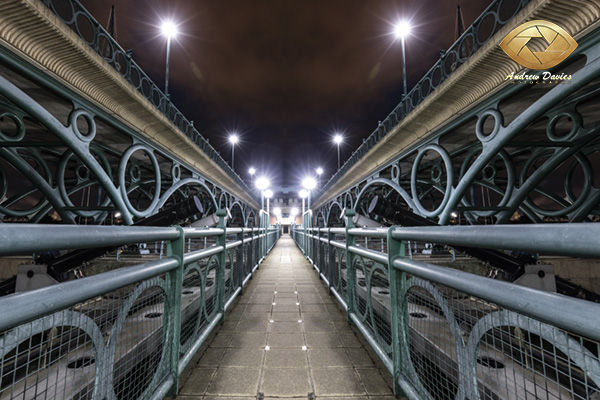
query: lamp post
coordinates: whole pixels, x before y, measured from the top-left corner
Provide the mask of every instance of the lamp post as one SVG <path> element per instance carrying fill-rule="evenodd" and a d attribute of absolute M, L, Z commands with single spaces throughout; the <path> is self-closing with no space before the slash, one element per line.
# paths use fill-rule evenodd
<path fill-rule="evenodd" d="M 403 100 L 407 95 L 407 88 L 406 67 L 405 44 L 405 38 L 410 35 L 411 30 L 411 26 L 409 22 L 405 21 L 400 21 L 396 26 L 394 31 L 395 37 L 401 39 L 402 51 L 403 78 Z"/>
<path fill-rule="evenodd" d="M 317 176 L 317 187 L 320 187 L 320 177 L 323 173 L 324 171 L 322 167 L 318 167 L 316 170 Z"/>
<path fill-rule="evenodd" d="M 270 190 L 268 189 L 264 191 L 264 196 L 267 200 L 267 206 L 266 210 L 269 220 L 269 226 L 270 224 L 270 215 L 269 211 L 270 199 L 273 195 L 273 192 Z"/>
<path fill-rule="evenodd" d="M 340 145 L 343 141 L 343 139 L 342 135 L 338 134 L 337 133 L 334 137 L 334 142 L 337 146 L 337 153 L 338 159 L 337 168 L 339 171 L 340 167 Z"/>
<path fill-rule="evenodd" d="M 264 209 L 264 193 L 266 189 L 270 186 L 270 184 L 269 180 L 265 177 L 259 177 L 256 182 L 256 188 L 260 190 L 261 194 L 261 209 Z"/>
<path fill-rule="evenodd" d="M 231 143 L 232 147 L 232 169 L 234 169 L 234 152 L 235 146 L 239 141 L 239 137 L 235 134 L 231 134 L 229 137 L 229 142 Z"/>
<path fill-rule="evenodd" d="M 296 224 L 296 216 L 298 212 L 298 209 L 294 207 L 294 208 L 291 209 L 290 213 L 290 217 L 291 223 Z"/>
<path fill-rule="evenodd" d="M 256 172 L 256 169 L 253 167 L 251 167 L 248 172 L 249 172 L 250 176 L 251 176 L 250 185 L 252 188 L 253 184 L 253 177 Z"/>
<path fill-rule="evenodd" d="M 316 186 L 316 180 L 312 177 L 308 177 L 303 180 L 302 184 L 304 188 L 307 191 L 308 203 L 307 209 L 310 209 L 311 203 L 310 205 L 311 196 L 311 192 Z"/>
<path fill-rule="evenodd" d="M 166 20 L 168 21 L 164 21 L 161 27 L 162 34 L 167 38 L 166 66 L 165 83 L 165 95 L 168 96 L 169 94 L 168 86 L 169 80 L 169 70 L 170 50 L 170 46 L 171 38 L 176 37 L 177 33 L 177 27 L 172 21 Z"/>
<path fill-rule="evenodd" d="M 302 201 L 302 216 L 305 212 L 305 199 L 308 195 L 308 191 L 303 189 L 299 191 L 299 196 L 301 197 Z"/>

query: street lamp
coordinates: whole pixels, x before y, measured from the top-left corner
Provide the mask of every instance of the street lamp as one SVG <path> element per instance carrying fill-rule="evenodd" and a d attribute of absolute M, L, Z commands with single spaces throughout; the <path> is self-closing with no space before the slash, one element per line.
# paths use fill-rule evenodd
<path fill-rule="evenodd" d="M 406 97 L 407 93 L 406 63 L 405 50 L 405 38 L 410 35 L 412 27 L 408 21 L 400 21 L 396 26 L 394 30 L 395 37 L 401 39 L 402 47 L 402 53 L 403 75 L 403 99 Z"/>
<path fill-rule="evenodd" d="M 305 199 L 308 195 L 308 191 L 303 189 L 299 191 L 299 195 L 302 199 L 302 215 L 304 214 L 305 210 Z"/>
<path fill-rule="evenodd" d="M 239 137 L 235 134 L 231 134 L 229 137 L 229 142 L 231 143 L 232 147 L 232 169 L 234 169 L 234 152 L 235 146 L 239 141 Z"/>
<path fill-rule="evenodd" d="M 337 167 L 339 171 L 340 165 L 340 145 L 343 141 L 343 136 L 339 134 L 336 134 L 333 140 L 334 142 L 337 146 L 338 163 Z"/>
<path fill-rule="evenodd" d="M 274 213 L 275 217 L 276 215 L 276 222 L 279 223 L 281 222 L 281 208 L 277 207 L 273 209 Z"/>
<path fill-rule="evenodd" d="M 294 208 L 291 209 L 290 213 L 290 217 L 291 223 L 295 224 L 296 222 L 296 217 L 298 213 L 298 209 L 294 207 Z"/>
<path fill-rule="evenodd" d="M 303 180 L 302 185 L 307 192 L 308 201 L 307 204 L 307 209 L 310 209 L 311 197 L 311 192 L 316 186 L 316 180 L 312 177 L 307 177 Z"/>
<path fill-rule="evenodd" d="M 273 192 L 270 190 L 268 189 L 264 191 L 264 196 L 267 200 L 267 206 L 266 211 L 269 218 L 270 220 L 269 205 L 269 201 L 272 196 L 273 196 Z M 270 225 L 270 222 L 269 223 Z"/>
<path fill-rule="evenodd" d="M 162 34 L 167 38 L 166 66 L 165 83 L 165 95 L 168 96 L 169 94 L 168 86 L 169 78 L 169 66 L 170 50 L 170 46 L 171 38 L 175 38 L 178 32 L 177 27 L 171 20 L 167 20 L 162 23 L 161 30 Z"/>
<path fill-rule="evenodd" d="M 317 176 L 318 176 L 317 181 L 317 186 L 320 187 L 320 177 L 323 173 L 324 171 L 322 167 L 318 167 L 316 170 Z"/>
<path fill-rule="evenodd" d="M 253 167 L 251 167 L 248 172 L 249 172 L 249 173 L 251 177 L 250 187 L 251 185 L 252 187 L 253 181 L 253 176 L 256 172 L 256 169 Z"/>
<path fill-rule="evenodd" d="M 257 179 L 256 184 L 256 188 L 260 190 L 261 194 L 261 209 L 264 209 L 264 191 L 270 186 L 270 182 L 266 177 L 262 176 Z"/>

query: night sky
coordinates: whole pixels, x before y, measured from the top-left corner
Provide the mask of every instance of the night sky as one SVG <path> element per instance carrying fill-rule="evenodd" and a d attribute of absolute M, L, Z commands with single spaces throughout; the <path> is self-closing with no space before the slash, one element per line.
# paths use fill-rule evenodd
<path fill-rule="evenodd" d="M 231 161 L 231 147 L 227 140 L 228 132 L 238 132 L 241 141 L 235 151 L 235 170 L 249 183 L 248 167 L 252 166 L 271 178 L 272 186 L 299 187 L 301 179 L 320 165 L 325 169 L 321 185 L 334 173 L 337 165 L 336 147 L 331 140 L 335 131 L 345 136 L 341 154 L 342 163 L 378 125 L 400 101 L 402 92 L 402 70 L 401 45 L 392 34 L 394 26 L 400 19 L 410 19 L 415 28 L 407 41 L 407 76 L 409 90 L 439 58 L 439 50 L 448 48 L 453 44 L 457 3 L 453 1 L 417 0 L 402 1 L 380 0 L 211 0 L 126 0 L 122 1 L 84 0 L 83 4 L 102 25 L 106 27 L 112 3 L 116 7 L 117 39 L 123 48 L 133 50 L 134 59 L 162 89 L 164 84 L 166 39 L 160 35 L 161 20 L 169 18 L 176 22 L 181 33 L 171 44 L 171 54 L 169 87 L 173 102 L 224 157 L 227 161 Z M 481 0 L 461 0 L 461 5 L 466 26 L 470 25 L 489 3 Z"/>

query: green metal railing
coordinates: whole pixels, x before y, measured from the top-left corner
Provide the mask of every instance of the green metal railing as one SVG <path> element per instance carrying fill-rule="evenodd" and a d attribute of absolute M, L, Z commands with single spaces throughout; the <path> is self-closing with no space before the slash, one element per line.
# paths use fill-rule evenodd
<path fill-rule="evenodd" d="M 0 256 L 48 251 L 123 245 L 133 243 L 163 241 L 167 243 L 166 257 L 136 265 L 0 298 L 0 399 L 161 399 L 167 395 L 177 395 L 179 376 L 214 328 L 224 320 L 225 311 L 242 291 L 245 284 L 279 238 L 280 230 L 266 227 L 266 218 L 261 211 L 262 228 L 225 228 L 223 221 L 224 211 L 219 211 L 220 223 L 217 228 L 72 226 L 27 225 L 5 224 L 0 231 Z"/>
<path fill-rule="evenodd" d="M 541 225 L 356 228 L 351 225 L 353 210 L 347 210 L 349 226 L 345 228 L 312 228 L 310 211 L 304 215 L 304 226 L 294 226 L 292 237 L 320 274 L 332 293 L 347 311 L 349 321 L 356 325 L 393 376 L 397 395 L 403 393 L 412 399 L 524 399 L 528 398 L 569 399 L 598 399 L 600 395 L 600 304 L 539 290 L 405 257 L 405 249 L 409 241 L 426 242 L 457 246 L 533 252 L 545 255 L 600 258 L 600 224 L 563 224 Z"/>

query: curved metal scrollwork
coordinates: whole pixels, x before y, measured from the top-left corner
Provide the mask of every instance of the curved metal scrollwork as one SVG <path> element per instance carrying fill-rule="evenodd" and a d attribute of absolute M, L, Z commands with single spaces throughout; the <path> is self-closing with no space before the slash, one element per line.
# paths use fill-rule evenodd
<path fill-rule="evenodd" d="M 238 223 L 243 226 L 247 223 L 246 215 L 252 209 L 233 195 L 178 161 L 176 157 L 143 141 L 136 133 L 104 119 L 89 106 L 82 106 L 80 101 L 70 105 L 70 111 L 65 115 L 69 102 L 65 102 L 63 112 L 54 113 L 18 87 L 19 81 L 0 76 L 0 181 L 0 218 L 33 222 L 55 222 L 99 224 L 114 222 L 114 214 L 125 224 L 150 216 L 166 205 L 171 205 L 195 195 L 201 200 L 205 214 L 213 213 L 220 207 L 237 210 L 241 213 Z M 66 118 L 66 126 L 61 123 L 60 118 Z"/>
<path fill-rule="evenodd" d="M 440 129 L 422 142 L 418 148 L 400 152 L 397 157 L 322 206 L 322 212 L 327 216 L 342 200 L 345 207 L 355 209 L 357 213 L 369 217 L 368 202 L 375 196 L 381 196 L 387 201 L 443 224 L 499 224 L 511 222 L 577 222 L 598 220 L 600 213 L 600 190 L 596 183 L 600 165 L 596 162 L 600 149 L 600 121 L 597 117 L 598 96 L 595 83 L 600 76 L 600 56 L 596 50 L 600 42 L 600 34 L 587 37 L 570 62 L 560 66 L 572 75 L 571 82 L 561 84 L 507 85 L 490 100 L 461 117 L 460 122 Z M 504 23 L 495 15 L 495 24 Z M 476 34 L 472 39 L 479 40 Z"/>

